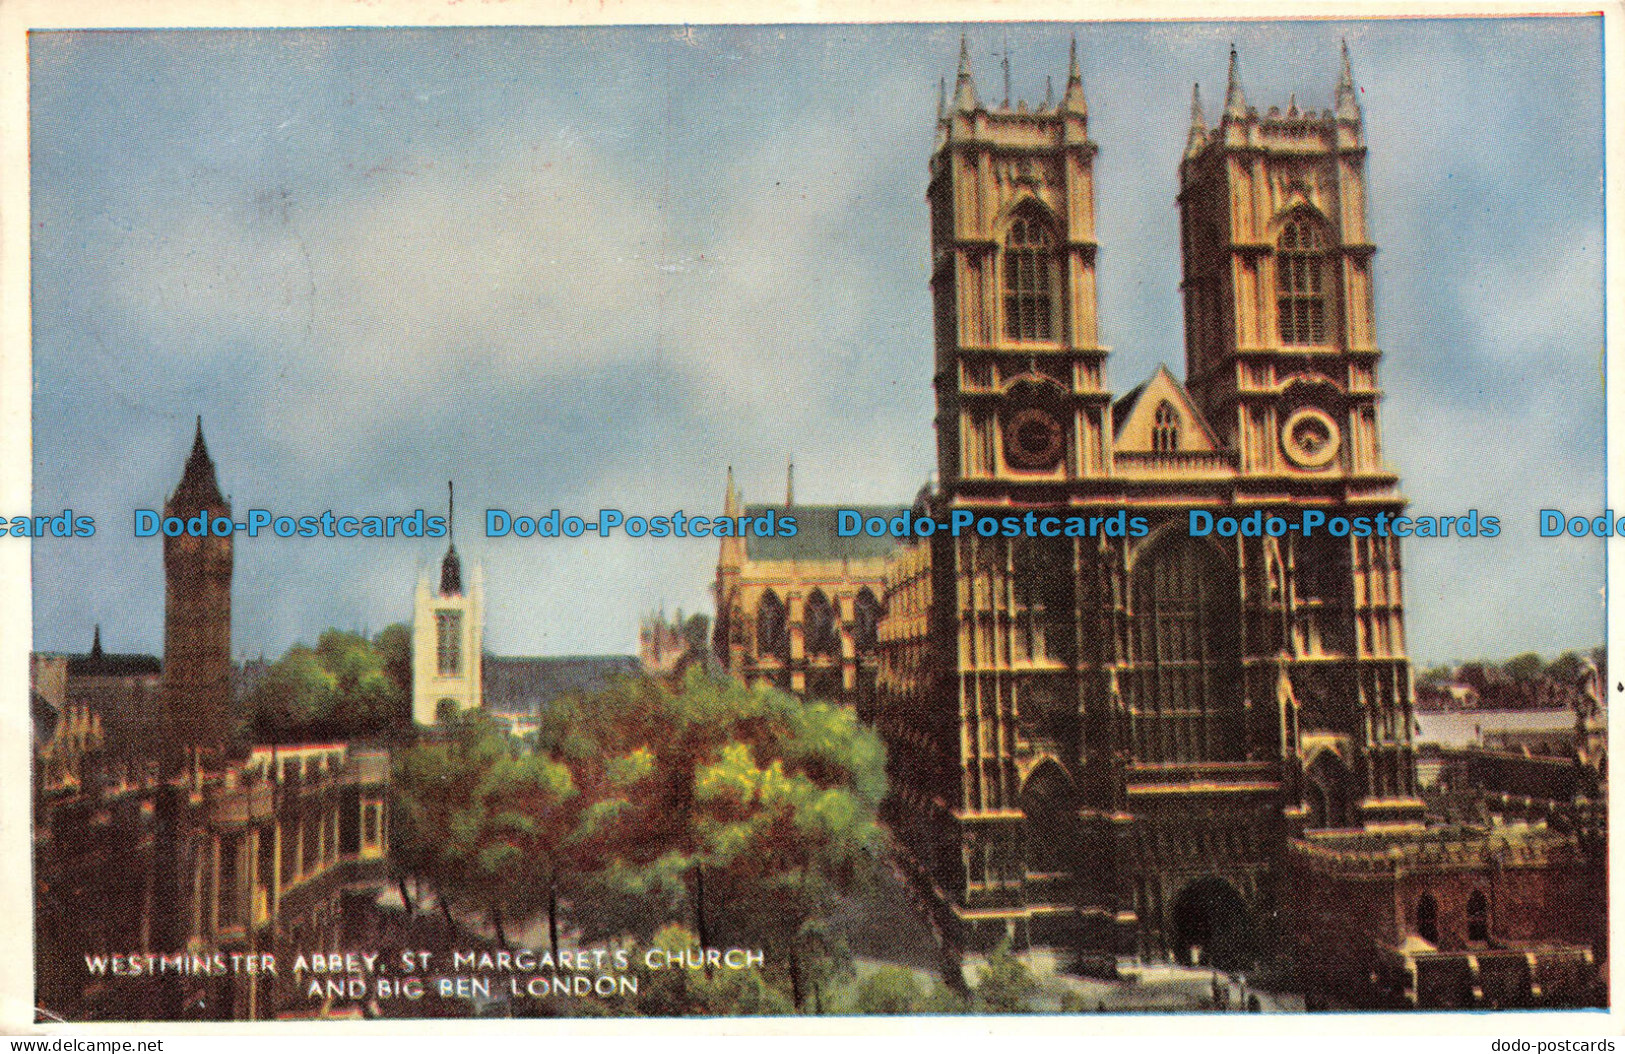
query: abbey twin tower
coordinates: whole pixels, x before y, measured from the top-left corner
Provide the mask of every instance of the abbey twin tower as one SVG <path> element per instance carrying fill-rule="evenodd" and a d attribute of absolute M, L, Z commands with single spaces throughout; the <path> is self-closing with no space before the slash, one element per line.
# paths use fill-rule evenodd
<path fill-rule="evenodd" d="M 963 46 L 956 84 L 942 96 L 929 179 L 938 481 L 914 507 L 942 524 L 956 513 L 1142 518 L 1143 530 L 1056 537 L 937 533 L 858 560 L 803 538 L 801 557 L 725 549 L 718 576 L 718 645 L 725 662 L 749 676 L 798 691 L 828 665 L 887 741 L 891 787 L 888 819 L 953 941 L 982 947 L 999 938 L 1079 949 L 1085 958 L 1190 956 L 1195 947 L 1252 942 L 1251 922 L 1271 913 L 1289 843 L 1307 830 L 1420 831 L 1425 813 L 1415 783 L 1398 537 L 1378 532 L 1191 532 L 1192 509 L 1240 522 L 1255 512 L 1299 523 L 1308 509 L 1345 521 L 1404 511 L 1396 474 L 1382 460 L 1362 116 L 1345 47 L 1330 109 L 1255 109 L 1246 98 L 1233 51 L 1225 94 L 1211 126 L 1196 93 L 1179 175 L 1186 355 L 1184 383 L 1163 369 L 1122 397 L 1108 391 L 1097 321 L 1094 144 L 1075 46 L 1063 95 L 1034 109 L 982 102 Z M 884 598 L 872 629 L 860 601 Z"/>

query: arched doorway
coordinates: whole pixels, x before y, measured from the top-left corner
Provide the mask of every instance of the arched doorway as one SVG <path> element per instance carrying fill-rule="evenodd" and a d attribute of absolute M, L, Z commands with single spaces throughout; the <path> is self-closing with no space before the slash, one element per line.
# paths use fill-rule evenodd
<path fill-rule="evenodd" d="M 1070 870 L 1072 857 L 1075 850 L 1074 808 L 1072 783 L 1058 764 L 1052 760 L 1046 760 L 1031 773 L 1022 790 L 1020 801 L 1025 817 L 1025 869 L 1031 873 L 1055 873 Z"/>
<path fill-rule="evenodd" d="M 1208 876 L 1188 884 L 1176 898 L 1173 908 L 1173 927 L 1176 957 L 1182 962 L 1226 970 L 1250 968 L 1256 956 L 1251 914 L 1242 898 L 1228 882 L 1216 876 Z"/>

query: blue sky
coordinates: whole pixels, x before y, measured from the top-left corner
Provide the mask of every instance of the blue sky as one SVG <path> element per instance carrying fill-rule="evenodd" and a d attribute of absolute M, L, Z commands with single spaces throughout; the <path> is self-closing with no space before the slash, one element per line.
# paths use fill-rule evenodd
<path fill-rule="evenodd" d="M 162 651 L 161 545 L 130 536 L 131 509 L 157 507 L 176 482 L 200 412 L 224 488 L 241 511 L 392 513 L 442 506 L 446 478 L 458 480 L 460 550 L 486 567 L 488 648 L 506 655 L 633 651 L 639 613 L 660 605 L 708 611 L 715 542 L 483 539 L 484 508 L 710 512 L 719 505 L 728 464 L 753 500 L 782 495 L 785 459 L 795 454 L 798 498 L 812 503 L 906 501 L 934 468 L 925 186 L 939 77 L 951 77 L 966 28 L 983 100 L 1003 96 L 997 52 L 1010 49 L 1014 94 L 1035 103 L 1064 83 L 1069 38 L 1077 34 L 1096 159 L 1101 316 L 1111 387 L 1125 392 L 1162 362 L 1183 373 L 1175 180 L 1195 81 L 1215 116 L 1233 41 L 1251 104 L 1330 106 L 1341 38 L 1351 47 L 1366 120 L 1386 450 L 1417 513 L 1500 515 L 1500 539 L 1414 541 L 1405 549 L 1409 650 L 1419 662 L 1590 646 L 1603 638 L 1601 545 L 1536 537 L 1537 508 L 1599 513 L 1604 504 L 1602 46 L 1600 18 L 1354 22 L 579 28 L 38 33 L 31 38 L 35 511 L 74 510 L 97 517 L 95 539 L 35 543 L 35 647 L 82 651 L 98 621 L 110 649 Z M 414 578 L 440 551 L 429 541 L 260 539 L 236 544 L 234 652 L 273 655 L 329 626 L 372 630 L 409 617 Z"/>

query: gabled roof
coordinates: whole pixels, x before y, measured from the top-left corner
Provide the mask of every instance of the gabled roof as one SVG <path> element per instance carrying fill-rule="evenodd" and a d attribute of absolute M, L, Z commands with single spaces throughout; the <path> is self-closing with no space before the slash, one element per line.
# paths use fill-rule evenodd
<path fill-rule="evenodd" d="M 900 542 L 888 534 L 878 538 L 862 533 L 849 537 L 840 537 L 837 533 L 839 511 L 851 509 L 863 517 L 880 516 L 888 520 L 901 514 L 910 507 L 905 505 L 859 505 L 837 506 L 795 504 L 791 505 L 746 505 L 743 514 L 754 519 L 772 511 L 776 518 L 793 517 L 796 525 L 796 534 L 788 538 L 781 533 L 759 538 L 752 534 L 746 537 L 746 559 L 753 561 L 794 561 L 869 560 L 885 558 Z"/>
<path fill-rule="evenodd" d="M 1152 434 L 1157 408 L 1166 402 L 1180 418 L 1179 450 L 1183 452 L 1210 452 L 1219 449 L 1219 445 L 1200 412 L 1194 405 L 1183 387 L 1164 364 L 1159 366 L 1155 373 L 1146 381 L 1121 397 L 1113 405 L 1114 447 L 1119 450 L 1134 452 L 1153 450 Z"/>
<path fill-rule="evenodd" d="M 640 668 L 637 659 L 631 656 L 502 657 L 487 654 L 483 657 L 481 670 L 483 702 L 486 709 L 507 714 L 534 714 L 538 708 L 552 703 L 567 693 L 576 692 L 589 695 L 605 688 L 613 678 L 637 673 Z"/>
<path fill-rule="evenodd" d="M 155 656 L 131 653 L 127 654 L 98 652 L 90 655 L 78 654 L 68 656 L 68 672 L 71 677 L 157 676 L 161 674 L 161 660 Z"/>

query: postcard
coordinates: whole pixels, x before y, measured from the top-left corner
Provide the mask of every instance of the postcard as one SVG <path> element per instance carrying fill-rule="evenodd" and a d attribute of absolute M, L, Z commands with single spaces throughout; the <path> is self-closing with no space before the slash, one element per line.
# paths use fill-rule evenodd
<path fill-rule="evenodd" d="M 5 449 L 0 578 L 14 583 L 7 636 L 9 798 L 7 902 L 31 954 L 10 969 L 8 1028 L 34 1033 L 224 1021 L 260 1031 L 462 1022 L 701 1018 L 779 1031 L 900 1019 L 1192 1030 L 1215 1014 L 1312 1030 L 1331 1013 L 1355 1030 L 1420 1020 L 1508 1033 L 1507 1019 L 1584 1036 L 1610 1031 L 1609 678 L 1606 555 L 1625 518 L 1608 494 L 1606 73 L 1617 73 L 1618 10 L 1214 18 L 1210 11 L 911 12 L 900 22 L 640 13 L 450 8 L 217 18 L 198 12 L 10 12 Z"/>

